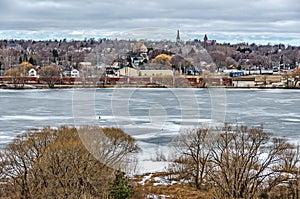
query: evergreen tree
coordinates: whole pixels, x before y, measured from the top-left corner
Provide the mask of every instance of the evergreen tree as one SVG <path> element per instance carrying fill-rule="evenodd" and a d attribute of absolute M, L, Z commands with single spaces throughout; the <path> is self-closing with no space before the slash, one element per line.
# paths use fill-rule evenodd
<path fill-rule="evenodd" d="M 60 55 L 58 55 L 58 51 L 55 49 L 53 49 L 52 52 L 54 58 L 56 58 Z"/>
<path fill-rule="evenodd" d="M 112 198 L 117 199 L 128 199 L 132 197 L 134 193 L 134 189 L 133 188 L 129 183 L 126 178 L 123 172 L 119 171 L 117 171 L 117 172 L 115 175 L 115 179 L 112 185 L 111 192 L 111 194 Z"/>
<path fill-rule="evenodd" d="M 19 63 L 20 65 L 23 61 L 22 57 L 20 55 L 19 59 Z"/>
<path fill-rule="evenodd" d="M 30 57 L 28 62 L 33 65 L 37 65 L 36 64 L 35 60 L 31 57 Z"/>

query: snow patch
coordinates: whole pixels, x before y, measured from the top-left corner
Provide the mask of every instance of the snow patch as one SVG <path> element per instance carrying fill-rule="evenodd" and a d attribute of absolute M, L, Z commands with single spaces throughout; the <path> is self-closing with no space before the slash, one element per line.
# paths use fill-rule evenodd
<path fill-rule="evenodd" d="M 166 172 L 167 170 L 167 168 L 170 162 L 164 161 L 155 162 L 157 161 L 150 161 L 144 160 L 139 162 L 139 169 L 138 174 L 152 173 L 157 172 Z"/>
<path fill-rule="evenodd" d="M 150 180 L 153 174 L 152 173 L 147 176 L 144 176 L 141 182 L 139 182 L 139 184 L 144 185 L 145 185 L 145 182 Z"/>
<path fill-rule="evenodd" d="M 163 199 L 170 198 L 170 196 L 166 195 L 162 195 L 148 194 L 147 197 L 147 199 Z"/>

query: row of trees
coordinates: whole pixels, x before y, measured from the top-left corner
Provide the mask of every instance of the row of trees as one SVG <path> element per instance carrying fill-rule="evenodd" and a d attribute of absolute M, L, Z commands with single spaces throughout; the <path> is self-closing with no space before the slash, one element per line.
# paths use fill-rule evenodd
<path fill-rule="evenodd" d="M 242 126 L 225 125 L 224 127 L 216 129 L 206 128 L 193 129 L 183 133 L 175 139 L 174 146 L 177 155 L 176 159 L 170 168 L 173 174 L 177 174 L 179 178 L 187 180 L 200 191 L 209 191 L 213 198 L 242 198 L 246 199 L 259 198 L 299 198 L 299 152 L 298 147 L 281 138 L 273 138 L 261 128 L 249 128 Z"/>
<path fill-rule="evenodd" d="M 297 65 L 300 61 L 299 59 L 300 51 L 299 47 L 294 47 L 290 46 L 286 47 L 283 45 L 273 45 L 275 46 L 268 45 L 264 45 L 258 46 L 254 44 L 249 45 L 245 44 L 229 45 L 224 44 L 222 45 L 209 46 L 207 49 L 209 53 L 218 67 L 227 66 L 232 65 L 240 69 L 247 70 L 252 67 L 258 67 L 266 69 L 273 69 L 273 67 L 279 67 L 286 69 L 292 69 L 297 67 Z"/>
<path fill-rule="evenodd" d="M 0 152 L 0 197 L 21 198 L 119 198 L 117 199 L 130 198 L 133 194 L 133 189 L 124 175 L 118 168 L 112 167 L 111 163 L 124 166 L 124 162 L 119 163 L 139 150 L 134 139 L 126 134 L 121 130 L 112 128 L 86 127 L 77 128 L 64 126 L 56 129 L 48 127 L 38 130 L 30 130 L 23 134 L 16 137 L 11 144 L 10 144 Z M 93 142 L 97 148 L 92 149 L 98 153 L 103 155 L 95 157 L 82 142 L 82 132 L 93 132 Z M 105 134 L 105 144 L 99 136 Z M 89 134 L 86 138 L 92 138 Z"/>
<path fill-rule="evenodd" d="M 131 198 L 134 193 L 134 188 L 121 170 L 127 170 L 134 169 L 133 156 L 139 149 L 134 139 L 119 129 L 113 128 L 103 128 L 88 126 L 77 128 L 63 126 L 55 129 L 48 127 L 39 130 L 35 129 L 29 130 L 25 133 L 16 137 L 13 141 L 0 152 L 0 197 L 21 198 L 115 198 L 122 199 Z M 173 145 L 176 153 L 176 157 L 170 167 L 170 172 L 179 179 L 187 181 L 200 192 L 207 192 L 211 198 L 242 198 L 246 199 L 259 198 L 299 198 L 299 148 L 282 138 L 275 138 L 261 128 L 249 128 L 242 126 L 225 125 L 219 128 L 204 128 L 190 129 L 182 133 L 174 140 Z"/>
<path fill-rule="evenodd" d="M 22 77 L 28 77 L 28 73 L 30 69 L 35 68 L 31 63 L 27 62 L 22 62 L 16 67 L 12 68 L 8 70 L 4 73 L 4 76 L 8 76 L 12 78 L 12 82 L 16 88 L 17 87 L 23 88 L 25 83 L 25 78 Z M 61 74 L 61 72 L 59 68 L 55 66 L 45 66 L 38 70 L 38 75 L 45 80 L 49 87 L 50 88 L 54 88 L 55 84 L 59 81 Z"/>
<path fill-rule="evenodd" d="M 46 41 L 0 40 L 0 67 L 5 70 L 16 65 L 22 61 L 26 61 L 41 66 L 55 64 L 63 68 L 73 67 L 78 68 L 80 62 L 89 61 L 92 65 L 111 64 L 113 60 L 120 56 L 125 55 L 130 51 L 134 52 L 138 50 L 140 42 L 133 40 L 116 40 L 102 39 L 96 40 L 92 38 L 90 40 L 78 41 Z M 196 41 L 189 41 L 182 45 L 178 45 L 174 42 L 168 41 L 144 41 L 145 45 L 150 49 L 154 49 L 152 55 L 148 55 L 151 60 L 158 55 L 157 52 L 168 54 L 167 52 L 172 52 L 183 57 L 193 60 L 192 64 L 200 68 L 203 64 L 200 63 L 205 61 L 207 65 L 211 65 L 216 64 L 217 68 L 232 65 L 244 69 L 254 66 L 260 67 L 271 68 L 279 64 L 288 65 L 288 67 L 293 68 L 300 62 L 299 58 L 300 48 L 295 46 L 274 45 L 238 44 L 222 44 L 210 45 L 204 50 L 201 42 Z"/>

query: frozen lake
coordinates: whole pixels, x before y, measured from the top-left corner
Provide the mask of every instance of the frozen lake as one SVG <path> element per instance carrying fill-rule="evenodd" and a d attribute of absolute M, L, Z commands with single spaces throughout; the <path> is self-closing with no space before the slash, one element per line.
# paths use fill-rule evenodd
<path fill-rule="evenodd" d="M 5 146 L 12 138 L 30 128 L 40 128 L 46 126 L 73 125 L 77 126 L 89 123 L 122 128 L 125 132 L 135 137 L 146 155 L 142 155 L 146 159 L 154 156 L 158 148 L 164 149 L 182 129 L 202 125 L 208 125 L 225 122 L 245 124 L 251 126 L 263 125 L 263 128 L 277 136 L 283 136 L 293 140 L 300 140 L 300 90 L 291 90 L 275 89 L 269 90 L 249 89 L 145 89 L 55 89 L 53 90 L 0 90 L 0 143 L 1 147 Z M 100 121 L 97 116 L 101 116 Z"/>

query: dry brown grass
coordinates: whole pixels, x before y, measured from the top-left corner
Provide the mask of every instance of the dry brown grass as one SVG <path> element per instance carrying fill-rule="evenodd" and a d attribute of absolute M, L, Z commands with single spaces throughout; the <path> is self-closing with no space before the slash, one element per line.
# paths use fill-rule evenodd
<path fill-rule="evenodd" d="M 208 199 L 213 198 L 211 194 L 209 192 L 205 191 L 201 191 L 197 190 L 188 183 L 178 183 L 171 185 L 155 185 L 156 181 L 153 179 L 156 177 L 164 177 L 168 175 L 169 174 L 163 173 L 154 173 L 149 180 L 145 181 L 145 184 L 143 185 L 140 183 L 142 180 L 144 176 L 148 176 L 151 174 L 147 174 L 140 176 L 136 176 L 135 179 L 132 179 L 134 184 L 135 192 L 134 199 L 139 199 L 146 198 L 152 195 L 156 195 L 158 199 L 159 198 L 164 198 L 163 196 L 168 199 Z"/>

